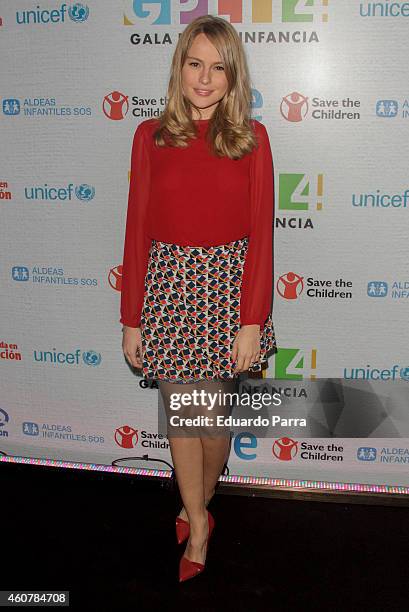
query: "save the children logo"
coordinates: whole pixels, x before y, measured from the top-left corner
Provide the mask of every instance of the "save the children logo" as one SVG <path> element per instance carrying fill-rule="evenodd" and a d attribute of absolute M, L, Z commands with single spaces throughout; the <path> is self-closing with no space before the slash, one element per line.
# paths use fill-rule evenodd
<path fill-rule="evenodd" d="M 292 300 L 297 299 L 302 292 L 304 287 L 304 278 L 301 276 L 291 271 L 280 276 L 277 280 L 276 286 L 278 294 L 283 298 Z"/>
<path fill-rule="evenodd" d="M 115 429 L 114 435 L 114 439 L 118 446 L 130 449 L 135 447 L 138 442 L 139 437 L 138 434 L 138 430 L 128 425 L 124 425 Z"/>
<path fill-rule="evenodd" d="M 307 116 L 309 107 L 308 102 L 308 97 L 307 97 L 296 91 L 288 94 L 283 97 L 280 104 L 280 113 L 283 118 L 290 122 L 300 122 Z"/>
<path fill-rule="evenodd" d="M 102 104 L 102 109 L 105 116 L 109 119 L 115 121 L 124 119 L 127 114 L 129 110 L 129 96 L 117 90 L 114 90 L 104 96 Z"/>
<path fill-rule="evenodd" d="M 322 299 L 350 299 L 353 297 L 352 290 L 352 281 L 350 281 L 340 278 L 334 280 L 330 279 L 322 279 L 311 277 L 306 278 L 292 271 L 290 271 L 280 276 L 277 280 L 276 288 L 279 295 L 285 299 L 290 300 L 296 300 L 304 291 L 304 295 L 309 298 Z"/>
<path fill-rule="evenodd" d="M 287 121 L 293 123 L 297 123 L 301 122 L 309 116 L 312 119 L 320 120 L 355 121 L 361 118 L 360 108 L 361 104 L 360 100 L 351 98 L 347 96 L 343 98 L 322 98 L 318 96 L 310 97 L 298 91 L 294 91 L 283 96 L 280 103 L 280 115 Z"/>
<path fill-rule="evenodd" d="M 117 445 L 123 448 L 131 449 L 136 447 L 138 443 L 144 448 L 152 448 L 159 449 L 157 448 L 169 449 L 169 443 L 165 435 L 155 432 L 150 432 L 146 430 L 139 430 L 127 424 L 125 424 L 115 429 L 114 434 L 114 439 Z"/>
<path fill-rule="evenodd" d="M 327 443 L 320 441 L 321 442 L 307 441 L 309 442 L 295 440 L 288 437 L 283 437 L 274 441 L 272 448 L 272 455 L 281 461 L 292 461 L 298 454 L 298 459 L 302 461 L 326 461 L 331 462 L 335 461 L 342 462 L 344 459 L 344 447 L 336 443 L 331 442 Z"/>
<path fill-rule="evenodd" d="M 108 275 L 108 283 L 111 288 L 119 292 L 121 292 L 122 285 L 122 281 L 123 265 L 119 264 L 109 270 Z"/>
<path fill-rule="evenodd" d="M 272 452 L 274 456 L 278 459 L 282 461 L 288 461 L 293 459 L 297 455 L 299 442 L 288 437 L 282 437 L 274 442 L 272 448 Z"/>

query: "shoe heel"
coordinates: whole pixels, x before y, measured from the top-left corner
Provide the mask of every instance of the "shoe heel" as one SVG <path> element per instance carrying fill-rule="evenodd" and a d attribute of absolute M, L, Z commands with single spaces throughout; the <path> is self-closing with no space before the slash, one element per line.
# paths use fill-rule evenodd
<path fill-rule="evenodd" d="M 190 526 L 189 522 L 188 522 L 183 519 L 179 517 L 176 517 L 176 536 L 178 544 L 180 544 L 186 540 L 189 536 L 190 530 Z"/>

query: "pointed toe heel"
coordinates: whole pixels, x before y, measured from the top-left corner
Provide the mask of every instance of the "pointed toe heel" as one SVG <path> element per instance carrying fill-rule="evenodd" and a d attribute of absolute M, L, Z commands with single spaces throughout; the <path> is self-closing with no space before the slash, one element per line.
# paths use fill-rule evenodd
<path fill-rule="evenodd" d="M 179 566 L 179 582 L 182 582 L 194 577 L 201 573 L 205 569 L 205 565 L 198 562 L 191 561 L 184 556 L 182 556 Z"/>
<path fill-rule="evenodd" d="M 180 560 L 179 567 L 179 582 L 182 582 L 194 577 L 202 573 L 205 568 L 205 564 L 200 563 L 192 561 L 187 558 L 183 555 Z M 214 518 L 208 510 L 208 535 L 206 547 L 206 555 L 208 550 L 209 542 L 210 538 L 214 529 L 215 523 Z"/>

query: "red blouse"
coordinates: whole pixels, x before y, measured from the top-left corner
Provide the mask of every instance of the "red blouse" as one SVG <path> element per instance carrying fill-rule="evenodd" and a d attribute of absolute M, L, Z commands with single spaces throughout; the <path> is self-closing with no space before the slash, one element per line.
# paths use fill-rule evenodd
<path fill-rule="evenodd" d="M 236 161 L 226 157 L 219 158 L 212 154 L 205 140 L 209 119 L 195 121 L 199 137 L 192 139 L 186 148 L 156 146 L 151 135 L 158 124 L 156 117 L 142 121 L 137 127 L 133 138 L 130 182 L 123 258 L 120 323 L 130 327 L 140 327 L 144 293 L 144 282 L 152 239 L 181 245 L 200 246 L 220 245 L 249 235 L 249 242 L 243 272 L 240 307 L 240 325 L 259 324 L 261 329 L 272 308 L 273 260 L 274 175 L 271 148 L 265 126 L 256 120 L 252 121 L 259 144 L 252 152 Z"/>

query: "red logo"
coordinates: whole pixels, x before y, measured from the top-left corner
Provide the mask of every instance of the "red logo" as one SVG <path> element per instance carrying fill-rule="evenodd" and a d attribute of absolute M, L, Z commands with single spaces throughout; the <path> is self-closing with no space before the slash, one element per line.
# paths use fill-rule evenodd
<path fill-rule="evenodd" d="M 291 122 L 301 122 L 308 112 L 308 97 L 304 96 L 298 92 L 292 92 L 282 98 L 280 108 L 280 112 L 283 117 L 287 120 Z"/>
<path fill-rule="evenodd" d="M 114 438 L 116 442 L 120 447 L 125 448 L 134 448 L 139 440 L 138 434 L 138 430 L 133 428 L 128 425 L 124 425 L 116 429 L 114 434 Z"/>
<path fill-rule="evenodd" d="M 103 98 L 103 103 L 102 108 L 104 113 L 106 117 L 112 120 L 121 120 L 127 115 L 129 108 L 129 103 L 128 96 L 118 91 L 112 91 Z"/>
<path fill-rule="evenodd" d="M 291 439 L 287 437 L 282 437 L 274 442 L 272 449 L 273 455 L 278 459 L 282 461 L 289 461 L 293 459 L 297 455 L 298 451 L 298 446 L 299 442 Z"/>
<path fill-rule="evenodd" d="M 280 276 L 277 281 L 276 285 L 277 291 L 282 298 L 289 299 L 296 299 L 302 293 L 304 286 L 303 277 L 291 271 L 285 274 Z"/>
<path fill-rule="evenodd" d="M 108 282 L 111 288 L 112 288 L 120 292 L 121 292 L 122 282 L 122 278 L 123 266 L 124 265 L 120 264 L 119 265 L 115 267 L 110 269 L 108 276 Z"/>

